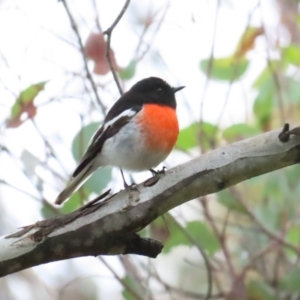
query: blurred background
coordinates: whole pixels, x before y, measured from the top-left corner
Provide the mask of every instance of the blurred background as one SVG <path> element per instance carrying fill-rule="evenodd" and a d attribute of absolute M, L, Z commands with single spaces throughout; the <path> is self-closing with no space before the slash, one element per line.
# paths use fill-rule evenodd
<path fill-rule="evenodd" d="M 299 122 L 300 90 L 299 83 L 300 57 L 299 0 L 188 0 L 184 1 L 168 0 L 132 0 L 112 33 L 110 52 L 113 67 L 119 78 L 122 89 L 126 91 L 137 81 L 150 76 L 162 77 L 173 86 L 186 85 L 185 89 L 177 94 L 177 110 L 181 131 L 176 147 L 163 165 L 170 168 L 218 147 L 280 127 L 286 122 L 293 124 Z M 102 34 L 116 19 L 126 1 L 74 0 L 0 0 L 0 235 L 11 233 L 21 226 L 75 210 L 87 200 L 92 198 L 109 188 L 116 192 L 123 187 L 119 172 L 116 168 L 102 168 L 61 208 L 54 207 L 53 203 L 57 195 L 65 186 L 91 136 L 101 123 L 106 112 L 120 95 L 105 55 L 107 44 Z M 38 266 L 0 279 L 0 300 L 28 299 L 128 299 L 176 300 L 181 299 L 249 299 L 253 300 L 300 299 L 299 245 L 300 241 L 299 167 L 294 166 L 246 181 L 219 193 L 191 201 L 174 209 L 142 230 L 141 234 L 162 241 L 165 247 L 156 260 L 134 255 L 80 258 Z M 126 173 L 127 178 L 139 182 L 148 178 L 150 172 L 135 174 Z"/>

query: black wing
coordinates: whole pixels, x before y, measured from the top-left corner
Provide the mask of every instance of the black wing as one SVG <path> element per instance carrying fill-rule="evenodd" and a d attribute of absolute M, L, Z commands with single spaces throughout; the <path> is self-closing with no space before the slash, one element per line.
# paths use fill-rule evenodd
<path fill-rule="evenodd" d="M 142 106 L 133 106 L 130 110 L 136 113 L 129 116 L 125 115 L 119 118 L 117 118 L 115 122 L 108 126 L 106 126 L 107 122 L 108 122 L 118 116 L 117 115 L 109 118 L 108 121 L 106 117 L 104 123 L 94 135 L 91 140 L 86 151 L 83 155 L 81 159 L 79 164 L 75 170 L 72 176 L 73 178 L 77 176 L 101 151 L 104 143 L 107 139 L 113 136 L 120 131 L 120 129 L 128 123 L 132 118 L 137 113 L 141 110 Z M 124 105 L 125 109 L 119 110 L 119 114 L 125 111 L 128 108 Z"/>

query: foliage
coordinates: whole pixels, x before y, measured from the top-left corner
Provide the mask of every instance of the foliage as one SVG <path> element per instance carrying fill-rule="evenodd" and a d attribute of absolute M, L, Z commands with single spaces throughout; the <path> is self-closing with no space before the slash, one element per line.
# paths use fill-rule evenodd
<path fill-rule="evenodd" d="M 11 109 L 10 117 L 7 119 L 6 126 L 9 128 L 14 128 L 19 127 L 22 123 L 28 119 L 34 118 L 37 112 L 37 109 L 34 103 L 35 98 L 38 96 L 39 92 L 43 90 L 45 86 L 46 82 L 39 82 L 41 83 L 34 84 L 23 90 L 17 98 L 14 104 Z M 26 114 L 26 117 L 22 119 L 22 114 Z"/>
<path fill-rule="evenodd" d="M 300 171 L 299 166 L 294 166 L 249 180 L 238 185 L 187 204 L 156 220 L 139 233 L 144 236 L 159 239 L 164 243 L 163 252 L 157 260 L 144 260 L 132 256 L 127 261 L 120 258 L 109 266 L 116 283 L 122 286 L 117 292 L 125 299 L 154 299 L 161 291 L 163 299 L 175 299 L 204 298 L 210 286 L 208 277 L 212 276 L 212 293 L 214 299 L 232 299 L 271 300 L 300 299 L 300 284 L 299 249 L 300 239 L 299 204 L 300 186 L 298 182 Z M 79 91 L 70 96 L 68 87 L 64 88 L 62 97 L 52 98 L 44 93 L 55 79 L 29 84 L 23 89 L 18 89 L 10 106 L 4 122 L 6 129 L 0 144 L 1 151 L 17 165 L 28 190 L 23 190 L 17 179 L 10 182 L 1 179 L 1 185 L 6 185 L 38 201 L 42 218 L 48 218 L 76 210 L 89 198 L 102 192 L 109 185 L 116 187 L 119 179 L 113 178 L 112 168 L 104 168 L 97 171 L 62 208 L 53 208 L 51 196 L 63 187 L 71 176 L 70 157 L 78 162 L 100 122 L 94 122 L 95 118 L 103 119 L 105 110 L 110 104 L 106 97 L 113 99 L 118 94 L 106 57 L 107 37 L 102 33 L 91 33 L 85 42 L 74 48 L 84 62 L 78 71 L 68 70 Z M 299 123 L 300 111 L 300 90 L 299 86 L 300 56 L 299 40 L 293 38 L 293 31 L 283 23 L 285 37 L 278 36 L 271 41 L 267 28 L 249 26 L 241 33 L 230 53 L 219 57 L 213 51 L 205 57 L 198 57 L 196 67 L 200 77 L 207 81 L 200 87 L 204 89 L 190 101 L 198 101 L 202 109 L 207 100 L 207 90 L 210 84 L 218 88 L 226 86 L 229 90 L 237 86 L 245 88 L 249 109 L 247 119 L 227 125 L 207 119 L 205 110 L 200 119 L 191 119 L 188 115 L 189 124 L 181 129 L 174 153 L 180 162 L 181 153 L 190 158 L 226 144 L 236 142 L 282 126 L 284 122 Z M 122 42 L 110 49 L 112 63 L 122 87 L 129 88 L 128 84 L 138 80 L 144 69 L 166 74 L 160 52 L 153 46 L 155 35 L 160 32 L 167 10 L 159 9 L 142 13 L 144 9 L 133 6 L 131 13 L 131 30 L 138 38 L 136 49 L 132 51 L 130 37 L 122 36 Z M 53 135 L 38 122 L 41 112 L 53 104 L 65 114 L 61 132 Z M 21 143 L 26 127 L 33 125 L 35 134 L 26 136 L 24 140 L 39 140 L 38 147 L 28 150 L 30 143 L 26 146 Z M 78 42 L 82 33 L 75 30 L 85 28 L 80 16 L 71 27 Z M 124 67 L 120 67 L 119 56 L 124 49 L 133 52 Z M 67 136 L 73 136 L 71 146 L 61 141 L 66 127 L 72 127 Z M 182 56 L 176 59 L 179 66 L 189 54 L 190 45 L 184 45 Z M 294 10 L 294 31 L 299 32 L 299 12 Z M 259 69 L 253 62 L 256 53 L 265 60 Z M 177 39 L 173 40 L 170 32 L 168 41 L 178 47 L 186 42 Z M 82 122 L 70 122 L 74 110 Z M 47 126 L 55 128 L 58 111 Z M 113 271 L 114 267 L 122 265 L 122 276 Z M 226 108 L 227 102 L 220 99 L 216 106 Z M 82 264 L 78 278 L 88 270 Z M 97 23 L 87 27 L 102 29 Z M 89 64 L 86 59 L 92 60 L 94 69 Z M 267 50 L 261 53 L 262 43 Z M 85 58 L 77 49 L 84 50 Z M 163 271 L 168 274 L 167 279 L 162 275 Z M 281 14 L 281 22 L 286 19 Z M 48 100 L 38 102 L 43 97 Z M 37 155 L 35 149 L 41 148 Z M 84 284 L 82 290 L 88 290 Z M 192 16 L 192 24 L 196 23 Z M 185 105 L 179 102 L 181 108 Z"/>

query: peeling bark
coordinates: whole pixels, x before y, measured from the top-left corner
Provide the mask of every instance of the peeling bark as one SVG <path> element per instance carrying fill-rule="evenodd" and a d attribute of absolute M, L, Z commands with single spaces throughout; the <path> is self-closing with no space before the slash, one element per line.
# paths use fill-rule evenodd
<path fill-rule="evenodd" d="M 273 131 L 214 150 L 184 164 L 178 166 L 156 177 L 138 185 L 136 190 L 122 191 L 109 197 L 105 194 L 94 201 L 76 211 L 66 215 L 38 222 L 30 226 L 25 227 L 13 234 L 0 237 L 0 277 L 40 264 L 82 256 L 95 255 L 114 255 L 130 253 L 155 257 L 161 252 L 163 245 L 159 242 L 152 239 L 141 238 L 136 233 L 162 214 L 173 208 L 194 198 L 217 192 L 250 178 L 292 165 L 300 162 L 300 145 L 299 126 L 289 131 L 288 125 L 282 130 Z"/>

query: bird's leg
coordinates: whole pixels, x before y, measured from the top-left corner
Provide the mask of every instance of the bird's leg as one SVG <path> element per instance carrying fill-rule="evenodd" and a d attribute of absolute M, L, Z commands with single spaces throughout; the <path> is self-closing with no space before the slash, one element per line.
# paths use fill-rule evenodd
<path fill-rule="evenodd" d="M 152 174 L 152 176 L 156 176 L 158 172 L 151 168 L 149 170 Z"/>
<path fill-rule="evenodd" d="M 126 181 L 124 175 L 123 171 L 121 168 L 120 170 L 122 177 L 124 187 L 126 190 L 129 186 Z"/>
<path fill-rule="evenodd" d="M 120 171 L 122 176 L 124 187 L 125 191 L 126 190 L 128 189 L 137 190 L 136 185 L 137 184 L 133 183 L 130 185 L 128 185 L 125 179 L 124 174 L 122 169 L 120 167 Z"/>

